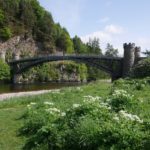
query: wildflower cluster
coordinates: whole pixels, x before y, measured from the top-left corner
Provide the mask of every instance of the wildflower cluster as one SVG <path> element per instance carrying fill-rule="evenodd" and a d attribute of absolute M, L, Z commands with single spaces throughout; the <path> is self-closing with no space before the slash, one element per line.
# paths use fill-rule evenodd
<path fill-rule="evenodd" d="M 118 89 L 119 88 L 124 89 L 129 91 L 132 90 L 142 90 L 148 85 L 149 85 L 150 78 L 148 77 L 144 79 L 131 79 L 133 80 L 129 79 L 125 79 L 127 80 L 120 79 L 114 82 L 113 87 Z"/>
<path fill-rule="evenodd" d="M 127 108 L 132 105 L 133 100 L 134 96 L 129 94 L 128 93 L 127 91 L 123 90 L 115 90 L 111 96 L 106 100 L 112 108 L 113 110 L 118 111 L 123 110 Z"/>
<path fill-rule="evenodd" d="M 115 90 L 112 95 L 112 96 L 117 98 L 120 97 L 118 98 L 122 97 L 128 99 L 132 99 L 133 97 L 133 95 L 128 94 L 128 92 L 124 90 Z"/>
<path fill-rule="evenodd" d="M 126 112 L 127 111 L 120 110 L 122 111 L 119 111 L 120 116 L 125 118 L 126 119 L 133 121 L 136 121 L 140 123 L 143 123 L 143 120 L 142 120 L 136 115 L 131 114 Z"/>
<path fill-rule="evenodd" d="M 46 101 L 41 104 L 39 106 L 37 103 L 31 102 L 31 103 L 27 105 L 28 110 L 28 114 L 26 115 L 32 115 L 30 114 L 34 115 L 32 114 L 37 114 L 37 113 L 42 111 L 44 113 L 42 114 L 49 113 L 47 114 L 52 115 L 56 117 L 57 115 L 57 117 L 61 116 L 65 116 L 66 114 L 66 113 L 57 108 L 56 108 L 54 103 L 49 101 Z"/>
<path fill-rule="evenodd" d="M 77 108 L 81 106 L 80 104 L 73 104 L 73 108 Z"/>
<path fill-rule="evenodd" d="M 76 90 L 82 92 L 84 90 L 80 87 L 76 87 Z"/>
<path fill-rule="evenodd" d="M 27 105 L 28 110 L 29 109 L 33 108 L 36 104 L 37 103 L 32 102 L 31 103 Z"/>
<path fill-rule="evenodd" d="M 88 95 L 86 96 L 84 96 L 84 102 L 91 103 L 98 101 L 98 103 L 101 99 L 101 97 L 97 96 L 93 97 L 95 96 Z"/>
<path fill-rule="evenodd" d="M 47 102 L 47 101 L 43 103 L 46 105 L 54 106 L 53 105 L 55 104 L 51 102 Z"/>
<path fill-rule="evenodd" d="M 128 148 L 137 150 L 142 148 L 143 144 L 143 140 L 145 140 L 145 135 L 143 131 L 144 120 L 138 116 L 134 114 L 128 113 L 127 108 L 132 101 L 134 97 L 124 90 L 116 90 L 106 99 L 102 98 L 98 96 L 90 96 L 92 95 L 82 96 L 83 100 L 81 102 L 71 104 L 69 108 L 65 111 L 58 107 L 55 103 L 48 101 L 39 104 L 31 103 L 27 106 L 30 113 L 23 128 L 26 134 L 30 135 L 28 140 L 25 146 L 29 149 L 37 148 L 40 147 L 44 149 L 49 149 L 66 150 L 73 149 L 71 150 L 100 149 L 105 149 L 103 148 L 119 150 L 123 148 L 128 150 Z M 36 111 L 38 113 L 32 113 L 32 110 Z M 47 146 L 46 148 L 41 146 Z"/>

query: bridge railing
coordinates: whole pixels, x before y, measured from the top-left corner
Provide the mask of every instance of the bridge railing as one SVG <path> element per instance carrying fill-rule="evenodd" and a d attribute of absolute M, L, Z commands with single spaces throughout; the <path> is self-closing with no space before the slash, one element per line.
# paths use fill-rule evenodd
<path fill-rule="evenodd" d="M 104 59 L 119 60 L 123 58 L 121 57 L 110 57 L 101 55 L 91 54 L 63 54 L 65 55 L 57 54 L 51 54 L 47 55 L 41 55 L 33 57 L 26 58 L 22 58 L 18 60 L 12 60 L 7 63 L 13 64 L 12 63 L 20 62 L 24 63 L 22 62 L 35 61 L 41 59 L 48 59 L 52 57 L 54 57 L 58 59 L 60 58 L 61 59 L 65 59 L 69 57 L 80 59 L 78 58 L 82 59 L 83 58 L 91 58 L 95 59 L 94 58 Z"/>

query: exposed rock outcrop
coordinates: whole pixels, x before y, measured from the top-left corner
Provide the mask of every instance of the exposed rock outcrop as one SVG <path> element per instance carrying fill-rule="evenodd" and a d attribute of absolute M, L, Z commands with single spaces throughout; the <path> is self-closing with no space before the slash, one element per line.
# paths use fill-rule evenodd
<path fill-rule="evenodd" d="M 6 59 L 10 59 L 13 54 L 14 52 L 14 54 L 19 53 L 21 57 L 26 57 L 33 56 L 38 54 L 40 50 L 40 48 L 38 44 L 33 38 L 32 36 L 23 35 L 17 36 L 16 36 L 4 42 L 2 41 L 0 41 L 0 49 L 1 57 L 4 57 L 4 53 L 6 58 L 9 52 L 9 58 Z"/>

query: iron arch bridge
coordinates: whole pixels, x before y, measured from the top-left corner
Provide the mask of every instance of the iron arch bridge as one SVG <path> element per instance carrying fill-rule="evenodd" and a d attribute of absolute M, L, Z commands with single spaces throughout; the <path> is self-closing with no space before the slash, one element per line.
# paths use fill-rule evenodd
<path fill-rule="evenodd" d="M 59 61 L 74 61 L 78 63 L 84 63 L 90 66 L 95 67 L 98 69 L 102 70 L 109 74 L 112 78 L 112 80 L 114 80 L 122 76 L 123 60 L 123 58 L 121 57 L 109 57 L 101 56 L 77 55 L 67 55 L 63 56 L 51 55 L 50 56 L 36 57 L 23 59 L 10 61 L 9 64 L 11 67 L 12 78 L 15 78 L 15 76 L 19 75 L 31 68 L 38 65 L 48 62 Z"/>

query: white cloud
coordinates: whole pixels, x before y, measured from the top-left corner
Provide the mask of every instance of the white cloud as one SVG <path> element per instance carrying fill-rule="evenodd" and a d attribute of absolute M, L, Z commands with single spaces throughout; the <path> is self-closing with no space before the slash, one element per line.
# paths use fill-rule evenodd
<path fill-rule="evenodd" d="M 105 28 L 105 32 L 112 34 L 121 34 L 125 31 L 124 30 L 121 26 L 117 26 L 112 24 L 111 25 L 107 25 Z"/>
<path fill-rule="evenodd" d="M 104 27 L 105 28 L 99 31 L 94 32 L 87 35 L 81 37 L 81 40 L 85 43 L 89 41 L 89 37 L 90 38 L 92 39 L 96 37 L 96 38 L 100 39 L 100 45 L 103 50 L 105 50 L 106 44 L 109 43 L 113 44 L 113 45 L 116 49 L 117 47 L 121 55 L 123 52 L 123 45 L 122 41 L 123 43 L 123 38 L 124 38 L 123 36 L 125 32 L 125 29 L 123 27 L 116 25 L 110 24 L 112 25 L 108 25 Z"/>

